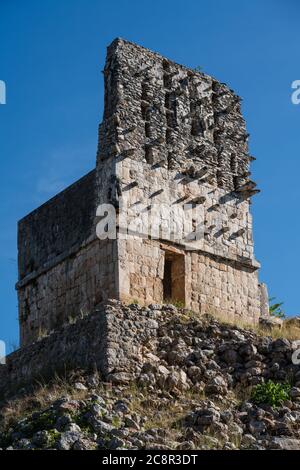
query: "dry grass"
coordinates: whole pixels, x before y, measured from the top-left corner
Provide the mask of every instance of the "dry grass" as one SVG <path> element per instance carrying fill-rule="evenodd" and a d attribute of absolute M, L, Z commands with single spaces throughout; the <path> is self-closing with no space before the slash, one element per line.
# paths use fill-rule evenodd
<path fill-rule="evenodd" d="M 260 336 L 269 336 L 275 339 L 280 338 L 284 338 L 292 341 L 300 339 L 300 329 L 294 324 L 288 320 L 284 320 L 281 327 L 273 327 L 271 330 L 263 328 L 262 326 L 258 324 L 254 325 L 239 319 L 231 323 L 241 328 L 250 330 Z"/>
<path fill-rule="evenodd" d="M 300 339 L 300 327 L 296 323 L 293 318 L 288 318 L 283 321 L 282 327 L 274 327 L 270 330 L 265 329 L 261 325 L 252 323 L 240 317 L 234 316 L 234 315 L 230 318 L 220 313 L 216 315 L 211 315 L 214 317 L 221 323 L 252 331 L 258 335 L 263 336 L 269 336 L 274 339 L 281 338 L 285 338 L 292 341 Z M 203 314 L 198 313 L 191 310 L 185 309 L 184 303 L 180 301 L 177 302 L 172 300 L 164 300 L 164 305 L 169 303 L 173 305 L 179 310 L 178 315 L 182 323 L 188 323 L 192 320 L 199 320 L 203 319 Z M 132 303 L 139 304 L 138 299 L 134 299 L 129 302 Z"/>
<path fill-rule="evenodd" d="M 300 339 L 300 330 L 293 318 L 284 320 L 282 327 L 275 327 L 270 330 L 265 329 L 260 325 L 251 323 L 248 321 L 239 317 L 235 317 L 229 318 L 221 314 L 211 316 L 216 318 L 216 320 L 223 324 L 235 327 L 252 331 L 256 334 L 260 336 L 269 336 L 275 339 L 280 338 L 284 338 L 292 341 Z M 182 322 L 187 323 L 192 320 L 199 320 L 203 319 L 203 315 L 189 310 L 185 310 L 180 316 Z"/>
<path fill-rule="evenodd" d="M 176 442 L 179 437 L 182 439 L 184 429 L 183 424 L 183 420 L 186 415 L 201 405 L 201 401 L 207 399 L 203 390 L 199 391 L 196 387 L 182 392 L 181 396 L 173 397 L 167 393 L 165 397 L 157 395 L 153 392 L 141 388 L 135 384 L 131 384 L 124 392 L 130 401 L 130 408 L 133 413 L 137 413 L 146 418 L 143 428 L 146 430 L 155 429 L 165 430 L 171 440 Z M 228 392 L 228 396 L 220 400 L 215 400 L 215 404 L 223 411 L 233 404 L 237 405 L 245 399 L 249 398 L 251 394 L 251 387 L 241 387 L 236 393 L 232 391 Z M 221 436 L 216 432 L 208 428 L 205 435 L 204 434 L 194 441 L 195 448 L 200 449 L 216 449 L 216 441 L 218 444 L 218 448 L 222 448 L 224 443 Z M 229 440 L 238 448 L 240 445 L 240 436 L 232 435 Z"/>
<path fill-rule="evenodd" d="M 272 338 L 276 339 L 277 338 L 285 338 L 291 341 L 295 340 L 300 339 L 300 330 L 297 326 L 290 323 L 287 322 L 289 321 L 284 321 L 282 328 L 275 328 L 268 334 L 273 337 Z M 267 335 L 266 331 L 261 328 L 259 328 L 259 334 L 262 335 L 266 336 Z"/>
<path fill-rule="evenodd" d="M 239 405 L 244 402 L 250 400 L 253 387 L 253 386 L 250 385 L 246 386 L 243 384 L 239 383 L 235 386 L 234 390 L 229 391 L 227 398 L 231 401 L 231 404 L 235 402 L 235 405 Z"/>
<path fill-rule="evenodd" d="M 126 391 L 126 395 L 129 397 L 131 411 L 145 417 L 146 419 L 144 426 L 145 429 L 159 428 L 164 429 L 169 431 L 174 430 L 175 432 L 180 421 L 190 409 L 190 400 L 182 400 L 171 396 L 161 397 L 156 396 L 156 394 L 144 388 L 141 388 L 133 382 Z M 185 398 L 187 393 L 183 393 Z"/>
<path fill-rule="evenodd" d="M 40 340 L 41 340 L 47 337 L 48 335 L 49 337 L 49 332 L 44 328 L 40 326 L 39 326 L 37 339 Z"/>
<path fill-rule="evenodd" d="M 192 398 L 198 401 L 203 397 L 198 393 L 189 391 L 183 394 L 182 400 L 169 396 L 165 401 L 157 397 L 156 394 L 144 388 L 140 388 L 137 384 L 132 383 L 122 390 L 122 397 L 127 398 L 129 402 L 130 409 L 134 413 L 140 414 L 146 418 L 145 429 L 157 428 L 169 430 L 177 428 L 179 422 L 190 408 Z M 35 412 L 41 411 L 47 409 L 55 400 L 66 396 L 71 399 L 78 400 L 85 400 L 90 392 L 87 390 L 77 390 L 70 384 L 70 380 L 60 377 L 56 377 L 49 386 L 42 383 L 37 384 L 36 388 L 31 395 L 10 401 L 0 412 L 0 431 L 6 430 L 11 427 L 15 423 Z M 100 384 L 96 392 L 103 396 L 114 396 L 114 389 L 109 389 L 105 388 Z"/>
<path fill-rule="evenodd" d="M 8 428 L 21 419 L 23 419 L 31 414 L 45 409 L 56 400 L 64 396 L 67 396 L 71 399 L 78 400 L 82 400 L 86 398 L 88 391 L 82 390 L 76 390 L 70 383 L 66 377 L 56 376 L 49 385 L 41 382 L 37 383 L 36 384 L 33 391 L 30 395 L 8 401 L 4 407 L 0 411 L 0 431 Z"/>
<path fill-rule="evenodd" d="M 159 397 L 153 392 L 142 389 L 134 383 L 124 389 L 123 394 L 129 399 L 131 411 L 146 416 L 145 429 L 158 428 L 172 430 L 176 434 L 176 429 L 182 418 L 187 412 L 191 410 L 191 406 L 199 404 L 205 397 L 201 390 L 191 390 L 184 392 L 180 398 L 174 398 L 166 395 L 166 399 Z M 50 384 L 37 383 L 31 395 L 10 401 L 0 411 L 0 430 L 7 429 L 19 420 L 35 412 L 46 409 L 57 399 L 67 395 L 70 399 L 81 400 L 86 399 L 89 392 L 84 390 L 76 390 L 72 384 L 74 380 L 70 377 L 56 376 Z M 258 335 L 275 338 L 285 338 L 289 340 L 295 340 L 300 339 L 300 329 L 294 319 L 285 320 L 281 328 L 275 328 L 271 331 L 264 330 L 261 326 L 251 324 L 240 318 L 229 319 L 221 315 L 215 317 L 220 323 L 244 329 L 248 329 Z M 203 315 L 183 309 L 178 315 L 178 320 L 184 323 L 203 319 Z M 238 403 L 248 399 L 252 391 L 242 388 L 235 390 L 234 395 L 227 398 Z M 100 384 L 97 392 L 107 395 L 114 394 L 114 390 L 109 390 Z"/>

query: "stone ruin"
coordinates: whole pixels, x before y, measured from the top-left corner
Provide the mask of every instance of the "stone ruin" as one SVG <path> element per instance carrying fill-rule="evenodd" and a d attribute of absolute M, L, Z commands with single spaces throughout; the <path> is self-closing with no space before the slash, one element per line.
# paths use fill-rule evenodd
<path fill-rule="evenodd" d="M 127 302 L 135 298 L 142 304 L 161 303 L 167 298 L 183 304 L 189 309 L 201 313 L 221 314 L 226 317 L 244 317 L 251 322 L 256 322 L 264 308 L 258 276 L 259 265 L 253 256 L 252 219 L 249 209 L 251 197 L 258 192 L 256 185 L 250 178 L 249 165 L 254 158 L 248 152 L 248 136 L 240 108 L 240 98 L 224 84 L 207 75 L 182 66 L 144 48 L 118 38 L 108 48 L 106 63 L 104 70 L 105 90 L 104 118 L 99 130 L 99 140 L 96 169 L 34 211 L 19 222 L 19 280 L 17 284 L 21 341 L 22 346 L 32 343 L 40 336 L 54 331 L 73 318 L 87 313 L 111 297 Z M 96 209 L 101 204 L 111 204 L 120 211 L 120 200 L 133 210 L 126 216 L 136 220 L 153 204 L 179 207 L 188 203 L 196 205 L 202 224 L 202 236 L 186 245 L 187 241 L 162 234 L 156 238 L 142 237 L 134 230 L 122 238 L 122 220 L 119 224 L 116 239 L 99 239 L 96 234 Z"/>
<path fill-rule="evenodd" d="M 266 286 L 260 284 L 258 278 L 259 265 L 254 256 L 250 208 L 251 197 L 259 191 L 250 177 L 250 162 L 255 159 L 248 152 L 248 136 L 240 107 L 240 98 L 226 85 L 209 76 L 175 63 L 151 51 L 121 39 L 115 39 L 108 48 L 106 63 L 104 70 L 105 90 L 104 117 L 99 129 L 99 143 L 95 169 L 21 220 L 18 229 L 19 271 L 18 290 L 21 347 L 29 346 L 42 337 L 50 335 L 82 318 L 111 299 L 127 302 L 137 301 L 142 305 L 178 302 L 194 312 L 217 314 L 229 319 L 243 318 L 250 323 L 255 322 L 268 311 Z M 160 231 L 155 239 L 132 230 L 125 237 L 121 235 L 126 228 L 120 214 L 125 203 L 130 209 L 127 219 L 140 219 L 152 205 L 177 208 L 189 203 L 196 208 L 201 219 L 201 236 L 188 241 Z M 117 235 L 115 239 L 98 239 L 96 232 L 97 224 L 101 219 L 95 215 L 99 204 L 111 204 L 118 215 Z"/>

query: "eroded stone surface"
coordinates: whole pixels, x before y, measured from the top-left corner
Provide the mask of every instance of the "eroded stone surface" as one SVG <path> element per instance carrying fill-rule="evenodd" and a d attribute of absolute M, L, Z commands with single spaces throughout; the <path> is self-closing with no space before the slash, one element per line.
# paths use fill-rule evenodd
<path fill-rule="evenodd" d="M 243 317 L 252 322 L 257 322 L 260 314 L 266 312 L 265 291 L 260 288 L 258 280 L 258 264 L 255 259 L 252 235 L 252 220 L 250 212 L 250 197 L 257 192 L 251 179 L 249 165 L 252 158 L 248 152 L 246 128 L 240 109 L 240 100 L 230 88 L 213 78 L 180 65 L 137 45 L 118 39 L 109 46 L 104 70 L 105 88 L 105 101 L 103 121 L 100 127 L 96 169 L 22 220 L 19 225 L 19 278 L 18 287 L 21 344 L 25 346 L 79 317 L 91 312 L 96 306 L 110 297 L 126 301 L 136 299 L 142 304 L 161 303 L 167 298 L 197 312 L 214 314 L 218 312 L 228 318 Z M 191 220 L 191 231 L 199 230 L 202 235 L 193 241 L 160 231 L 154 239 L 137 226 L 125 240 L 122 234 L 131 222 L 143 220 L 152 206 L 164 207 L 160 221 L 165 222 L 171 209 L 182 208 L 186 203 L 197 207 L 197 217 Z M 117 240 L 102 240 L 96 239 L 96 209 L 99 204 L 110 204 L 119 211 Z M 175 209 L 174 221 L 178 230 L 183 224 L 182 215 L 177 216 Z M 124 224 L 122 217 L 124 207 L 131 208 Z"/>
<path fill-rule="evenodd" d="M 127 306 L 112 300 L 103 312 L 95 312 L 95 316 L 87 317 L 53 335 L 25 349 L 27 356 L 23 360 L 19 352 L 10 357 L 9 367 L 14 371 L 14 382 L 27 379 L 26 388 L 18 389 L 18 394 L 0 402 L 0 447 L 7 449 L 43 449 L 47 448 L 64 450 L 113 449 L 265 449 L 298 450 L 300 443 L 300 389 L 298 385 L 300 366 L 290 361 L 293 350 L 291 341 L 260 336 L 250 330 L 222 323 L 211 316 L 192 315 L 188 311 L 169 305 L 145 308 L 135 304 Z M 31 388 L 38 356 L 43 363 L 46 355 L 55 362 L 54 348 L 73 361 L 71 374 L 64 370 L 64 381 L 54 382 L 54 391 L 50 385 L 47 395 L 43 386 L 43 401 L 38 400 L 38 389 L 31 396 Z M 267 402 L 255 403 L 251 397 L 252 387 L 269 380 L 291 384 L 290 398 L 272 408 Z M 99 318 L 106 322 L 107 360 L 103 363 L 103 355 L 96 347 L 105 324 L 99 324 Z M 86 343 L 76 352 L 76 336 L 80 332 Z M 97 364 L 98 371 L 87 373 L 87 365 L 101 358 Z M 14 402 L 16 398 L 19 417 L 13 420 Z M 20 416 L 20 401 L 24 399 L 24 415 Z M 0 392 L 3 392 L 4 377 L 0 375 Z M 10 416 L 7 423 L 3 416 Z"/>

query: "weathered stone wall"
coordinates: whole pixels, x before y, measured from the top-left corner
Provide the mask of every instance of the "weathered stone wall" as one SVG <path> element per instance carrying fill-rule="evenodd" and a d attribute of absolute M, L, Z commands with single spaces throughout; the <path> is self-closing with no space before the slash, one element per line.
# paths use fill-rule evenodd
<path fill-rule="evenodd" d="M 120 298 L 125 301 L 130 301 L 137 300 L 142 303 L 147 305 L 153 302 L 161 303 L 163 300 L 163 287 L 162 283 L 164 271 L 164 252 L 161 248 L 160 243 L 155 241 L 144 240 L 137 236 L 132 236 L 127 240 L 118 240 L 119 266 L 119 280 Z"/>
<path fill-rule="evenodd" d="M 7 364 L 0 366 L 0 399 L 5 395 L 9 395 L 15 390 L 25 385 L 33 385 L 35 381 L 39 381 L 53 377 L 56 373 L 59 374 L 75 368 L 80 368 L 87 369 L 97 367 L 100 372 L 106 373 L 107 369 L 107 320 L 104 308 L 96 311 L 91 315 L 87 316 L 82 319 L 77 318 L 77 322 L 73 324 L 66 324 L 58 329 L 48 336 L 27 346 L 13 353 L 7 357 Z"/>
<path fill-rule="evenodd" d="M 204 252 L 194 252 L 186 251 L 181 248 L 175 248 L 171 245 L 150 240 L 142 240 L 138 237 L 132 237 L 128 240 L 119 241 L 120 277 L 120 298 L 125 301 L 137 300 L 144 305 L 154 302 L 160 303 L 164 302 L 163 287 L 164 266 L 166 253 L 173 252 L 183 256 L 185 261 L 184 286 L 185 294 L 184 302 L 185 306 L 193 311 L 227 317 L 232 320 L 235 318 L 257 323 L 260 315 L 260 290 L 257 269 L 245 264 L 208 254 Z M 182 298 L 175 295 L 174 301 Z"/>
<path fill-rule="evenodd" d="M 226 86 L 207 76 L 176 64 L 152 52 L 121 40 L 116 40 L 109 48 L 104 72 L 106 89 L 104 118 L 99 130 L 98 169 L 105 162 L 114 161 L 116 178 L 113 192 L 121 205 L 119 220 L 120 230 L 118 244 L 120 299 L 137 299 L 144 303 L 163 301 L 163 281 L 166 249 L 178 248 L 185 257 L 185 305 L 196 311 L 216 313 L 218 306 L 224 315 L 238 315 L 257 322 L 260 312 L 260 294 L 257 273 L 259 266 L 254 256 L 250 197 L 256 193 L 255 184 L 250 179 L 249 164 L 252 159 L 248 152 L 245 124 L 241 114 L 239 98 Z M 198 230 L 197 240 L 190 242 L 183 236 L 184 220 L 181 213 L 175 211 L 189 204 L 197 208 L 191 231 Z M 158 231 L 149 233 L 149 218 L 158 207 L 162 212 L 159 220 L 151 223 Z M 167 225 L 170 212 L 174 222 L 168 233 L 158 227 Z M 121 235 L 128 230 L 127 240 Z M 161 246 L 160 241 L 166 243 L 165 250 Z"/>
<path fill-rule="evenodd" d="M 214 311 L 219 305 L 225 314 L 235 314 L 257 319 L 259 291 L 256 271 L 259 266 L 254 257 L 250 205 L 250 197 L 257 192 L 255 183 L 249 180 L 249 164 L 252 158 L 248 153 L 246 128 L 240 109 L 240 100 L 227 86 L 206 75 L 184 67 L 146 49 L 117 38 L 109 47 L 104 71 L 105 85 L 105 105 L 103 121 L 99 129 L 99 143 L 96 169 L 19 222 L 19 277 L 18 288 L 21 337 L 22 345 L 28 344 L 44 334 L 57 329 L 71 318 L 90 311 L 100 302 L 110 297 L 125 299 L 136 298 L 145 303 L 162 302 L 166 250 L 178 249 L 184 258 L 184 299 L 187 306 L 197 311 Z M 126 241 L 121 234 L 133 222 L 142 222 L 153 206 L 163 207 L 162 222 L 167 222 L 169 209 L 181 208 L 186 204 L 192 204 L 196 209 L 197 218 L 192 218 L 191 231 L 200 231 L 196 241 L 187 241 L 184 236 L 175 237 L 161 230 L 156 240 L 141 237 L 144 226 L 133 224 L 133 232 Z M 96 237 L 96 209 L 100 203 L 111 203 L 119 213 L 119 227 L 118 240 L 99 241 Z M 175 216 L 176 230 L 183 228 L 182 216 Z M 124 222 L 124 207 L 130 209 Z"/>
<path fill-rule="evenodd" d="M 258 274 L 256 268 L 223 258 L 216 257 L 202 253 L 191 252 L 186 254 L 186 286 L 187 298 L 189 299 L 188 306 L 193 311 L 226 317 L 231 320 L 238 319 L 257 323 L 260 315 L 260 295 L 258 279 Z"/>
<path fill-rule="evenodd" d="M 211 77 L 179 65 L 155 53 L 131 43 L 118 39 L 109 46 L 104 74 L 105 80 L 105 107 L 104 118 L 99 131 L 99 139 L 98 162 L 113 155 L 131 156 L 134 160 L 145 161 L 151 164 L 158 163 L 168 169 L 187 171 L 196 177 L 204 172 L 208 180 L 228 190 L 236 190 L 248 180 L 250 157 L 248 153 L 245 124 L 240 111 L 240 98 L 225 85 Z"/>
<path fill-rule="evenodd" d="M 234 384 L 238 383 L 244 386 L 256 384 L 269 378 L 282 381 L 293 381 L 299 386 L 300 375 L 299 366 L 292 363 L 292 355 L 296 347 L 288 340 L 279 338 L 274 340 L 269 336 L 256 335 L 253 330 L 243 330 L 235 325 L 229 326 L 221 323 L 209 316 L 193 314 L 187 309 L 179 309 L 172 305 L 151 304 L 147 308 L 136 304 L 127 305 L 114 299 L 108 301 L 88 315 L 71 323 L 66 324 L 48 336 L 13 353 L 7 359 L 7 365 L 0 366 L 0 400 L 24 386 L 31 386 L 37 381 L 48 380 L 56 374 L 65 374 L 69 371 L 81 369 L 85 371 L 98 369 L 103 380 L 119 383 L 139 380 L 141 384 L 161 387 L 165 390 L 181 390 L 194 385 L 211 387 L 216 376 L 222 375 L 227 385 L 223 394 Z M 215 381 L 216 386 L 224 382 Z M 281 368 L 273 366 L 280 363 Z"/>
<path fill-rule="evenodd" d="M 19 226 L 19 268 L 20 278 L 17 284 L 19 307 L 20 343 L 24 346 L 67 323 L 73 318 L 92 311 L 95 306 L 109 298 L 118 298 L 118 264 L 117 241 L 108 239 L 100 240 L 96 237 L 96 226 L 97 222 L 96 211 L 98 204 L 107 202 L 115 204 L 114 199 L 115 164 L 112 160 L 103 163 L 98 171 L 93 171 L 20 221 Z"/>
<path fill-rule="evenodd" d="M 252 217 L 249 210 L 249 201 L 235 194 L 227 192 L 204 181 L 186 177 L 176 171 L 171 171 L 164 168 L 149 165 L 144 162 L 136 162 L 131 158 L 127 158 L 118 162 L 116 166 L 116 172 L 119 183 L 123 207 L 126 217 L 120 218 L 120 227 L 145 236 L 149 234 L 147 230 L 147 223 L 156 211 L 162 210 L 160 221 L 162 225 L 170 213 L 174 221 L 169 234 L 164 231 L 151 233 L 151 238 L 155 237 L 184 245 L 190 250 L 198 250 L 235 260 L 246 262 L 254 266 L 259 267 L 254 257 L 254 252 L 252 232 Z M 197 226 L 198 239 L 193 242 L 179 235 L 184 232 L 184 225 L 185 221 L 181 209 L 186 208 L 186 220 L 190 219 L 190 214 L 194 205 L 195 226 L 191 229 L 196 230 Z M 158 228 L 157 219 L 154 219 L 155 223 L 154 229 Z M 176 229 L 178 235 L 171 233 Z"/>
<path fill-rule="evenodd" d="M 19 280 L 23 280 L 27 276 L 38 271 L 50 262 L 54 262 L 56 258 L 61 257 L 73 248 L 76 248 L 88 239 L 94 232 L 93 228 L 94 224 L 95 210 L 95 170 L 85 176 L 62 192 L 22 219 L 18 225 L 18 248 L 19 270 Z"/>
<path fill-rule="evenodd" d="M 75 369 L 93 370 L 97 369 L 105 380 L 114 380 L 118 377 L 111 374 L 136 372 L 140 366 L 144 344 L 150 339 L 156 336 L 158 325 L 154 319 L 155 313 L 149 309 L 134 311 L 116 301 L 112 300 L 96 309 L 90 314 L 85 316 L 81 319 L 77 317 L 74 322 L 65 324 L 47 336 L 7 356 L 7 364 L 0 366 L 0 401 L 4 396 L 8 396 L 19 388 L 49 379 L 58 374 L 62 374 Z"/>
<path fill-rule="evenodd" d="M 143 162 L 136 162 L 130 157 L 117 162 L 116 169 L 121 195 L 122 206 L 126 217 L 121 214 L 119 219 L 120 231 L 118 243 L 118 255 L 120 263 L 120 298 L 124 300 L 138 299 L 141 303 L 163 302 L 163 285 L 165 252 L 174 248 L 185 257 L 185 293 L 184 297 L 186 307 L 204 313 L 221 314 L 229 317 L 242 316 L 247 320 L 257 322 L 260 314 L 260 295 L 257 269 L 259 265 L 255 259 L 252 232 L 252 219 L 249 209 L 249 201 L 206 182 L 181 175 L 177 172 Z M 186 205 L 197 205 L 193 220 L 198 232 L 198 240 L 191 241 L 184 238 L 184 219 L 181 212 L 175 210 L 186 207 L 187 219 L 192 209 Z M 159 226 L 168 228 L 168 220 L 174 221 L 169 231 L 159 232 Z M 157 240 L 148 240 L 149 229 L 155 227 L 151 237 L 156 236 Z M 162 213 L 157 216 L 157 210 Z"/>

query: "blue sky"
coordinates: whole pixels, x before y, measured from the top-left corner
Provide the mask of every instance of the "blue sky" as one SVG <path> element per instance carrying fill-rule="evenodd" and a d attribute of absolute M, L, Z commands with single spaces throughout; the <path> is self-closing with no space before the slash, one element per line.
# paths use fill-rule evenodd
<path fill-rule="evenodd" d="M 300 105 L 296 106 L 291 103 L 291 83 L 300 78 L 299 52 L 300 36 L 299 22 L 300 4 L 297 0 L 216 0 L 212 2 L 201 0 L 154 0 L 148 1 L 138 0 L 106 2 L 100 0 L 0 0 L 0 79 L 7 83 L 7 105 L 0 105 L 0 156 L 1 160 L 0 183 L 0 296 L 1 302 L 0 325 L 0 339 L 5 340 L 11 349 L 18 342 L 17 299 L 14 287 L 17 277 L 16 228 L 17 220 L 94 167 L 98 124 L 102 118 L 103 102 L 103 77 L 101 73 L 105 61 L 106 46 L 116 37 L 122 37 L 159 52 L 178 62 L 192 67 L 201 66 L 205 72 L 228 84 L 243 98 L 243 109 L 250 135 L 250 151 L 257 159 L 253 166 L 253 176 L 263 193 L 254 198 L 252 209 L 255 230 L 256 256 L 262 264 L 260 278 L 269 284 L 270 294 L 283 301 L 288 314 L 300 314 L 300 305 L 298 269 L 300 265 L 299 240 L 300 225 L 298 204 L 300 193 L 299 177 L 300 169 Z"/>

